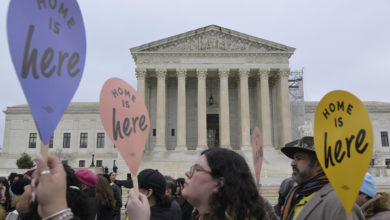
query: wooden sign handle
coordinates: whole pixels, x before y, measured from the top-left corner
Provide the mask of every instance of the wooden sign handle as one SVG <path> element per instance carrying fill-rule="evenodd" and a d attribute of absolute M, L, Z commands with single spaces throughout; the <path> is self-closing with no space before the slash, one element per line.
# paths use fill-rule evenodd
<path fill-rule="evenodd" d="M 137 175 L 131 175 L 133 183 L 133 188 L 137 198 L 138 198 L 139 192 L 138 180 Z"/>
<path fill-rule="evenodd" d="M 45 163 L 47 164 L 48 158 L 48 144 L 45 145 L 43 141 L 41 139 L 41 142 L 40 153 Z"/>

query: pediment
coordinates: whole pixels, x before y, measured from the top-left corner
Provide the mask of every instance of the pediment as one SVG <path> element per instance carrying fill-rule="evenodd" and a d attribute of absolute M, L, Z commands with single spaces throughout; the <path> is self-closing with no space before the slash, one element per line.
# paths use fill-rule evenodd
<path fill-rule="evenodd" d="M 131 53 L 146 52 L 205 52 L 209 51 L 218 52 L 273 52 L 281 52 L 294 53 L 295 48 L 290 47 L 241 33 L 214 25 L 210 25 L 205 27 L 167 38 L 142 45 L 131 49 Z"/>

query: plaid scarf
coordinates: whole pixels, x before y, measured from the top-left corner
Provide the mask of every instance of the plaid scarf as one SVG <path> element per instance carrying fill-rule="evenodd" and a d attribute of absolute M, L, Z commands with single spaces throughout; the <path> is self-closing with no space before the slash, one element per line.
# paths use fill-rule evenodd
<path fill-rule="evenodd" d="M 294 215 L 294 209 L 295 205 L 299 203 L 300 200 L 304 197 L 308 196 L 322 188 L 325 184 L 329 183 L 329 181 L 324 172 L 321 172 L 313 177 L 309 180 L 303 185 L 299 185 L 294 187 L 289 193 L 286 198 L 284 205 L 284 208 L 280 219 L 283 220 L 292 220 Z"/>

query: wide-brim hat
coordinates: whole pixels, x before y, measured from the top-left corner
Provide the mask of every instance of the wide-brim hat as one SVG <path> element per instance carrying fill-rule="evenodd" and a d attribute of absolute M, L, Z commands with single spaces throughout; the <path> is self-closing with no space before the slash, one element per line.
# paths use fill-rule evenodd
<path fill-rule="evenodd" d="M 288 157 L 292 159 L 293 159 L 294 153 L 298 152 L 299 151 L 305 151 L 315 153 L 314 140 L 315 139 L 311 136 L 306 136 L 299 139 L 286 144 L 283 148 L 281 148 L 282 153 L 283 153 Z"/>

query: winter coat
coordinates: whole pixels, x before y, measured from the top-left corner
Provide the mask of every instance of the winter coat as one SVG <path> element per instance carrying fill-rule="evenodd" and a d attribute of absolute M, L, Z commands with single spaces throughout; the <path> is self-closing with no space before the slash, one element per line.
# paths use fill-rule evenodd
<path fill-rule="evenodd" d="M 342 204 L 333 188 L 330 183 L 325 185 L 318 191 L 316 193 L 303 208 L 297 216 L 296 220 L 325 220 L 336 219 L 334 220 L 343 219 L 347 219 L 347 215 L 344 209 Z M 354 220 L 363 220 L 365 219 L 362 212 L 360 208 L 355 204 L 351 212 Z"/>
<path fill-rule="evenodd" d="M 375 215 L 368 218 L 366 219 L 371 220 L 389 220 L 390 218 L 390 211 L 382 211 L 384 212 L 380 212 L 376 214 Z"/>
<path fill-rule="evenodd" d="M 389 208 L 390 200 L 390 195 L 387 193 L 383 192 L 379 193 L 373 198 L 368 201 L 361 206 L 361 208 L 366 217 L 366 219 L 371 220 L 389 220 L 390 218 L 390 206 Z"/>
<path fill-rule="evenodd" d="M 115 207 L 116 205 L 115 210 L 116 214 L 119 214 L 120 216 L 120 211 L 123 204 L 122 203 L 122 196 L 120 187 L 114 183 L 110 183 L 112 190 L 113 188 L 114 198 L 116 202 Z"/>
<path fill-rule="evenodd" d="M 172 216 L 172 215 L 171 211 L 170 206 L 158 206 L 156 205 L 151 207 L 151 215 L 150 220 L 171 220 Z"/>

